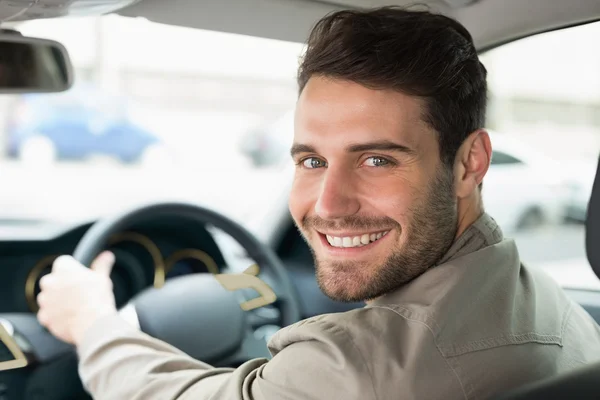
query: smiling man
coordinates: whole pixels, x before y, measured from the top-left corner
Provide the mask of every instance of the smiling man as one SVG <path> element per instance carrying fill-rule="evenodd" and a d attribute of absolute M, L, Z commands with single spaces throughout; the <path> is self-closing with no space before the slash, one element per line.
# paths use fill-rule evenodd
<path fill-rule="evenodd" d="M 550 278 L 521 264 L 514 241 L 505 238 L 492 218 L 484 212 L 480 191 L 492 154 L 489 136 L 483 128 L 486 109 L 486 70 L 479 61 L 469 33 L 457 21 L 427 12 L 386 8 L 362 11 L 342 11 L 323 18 L 313 30 L 299 72 L 300 94 L 296 110 L 294 143 L 291 152 L 297 167 L 290 199 L 291 215 L 313 251 L 319 285 L 330 298 L 345 301 L 367 301 L 367 307 L 349 312 L 318 316 L 282 329 L 270 342 L 271 360 L 251 360 L 236 369 L 216 369 L 140 332 L 118 316 L 108 276 L 113 257 L 103 254 L 89 270 L 69 257 L 61 257 L 41 283 L 39 321 L 60 338 L 77 345 L 82 381 L 96 399 L 243 399 L 247 400 L 314 399 L 484 399 L 497 392 L 564 371 L 600 358 L 600 329 L 585 311 L 570 300 Z"/>
<path fill-rule="evenodd" d="M 359 301 L 378 297 L 404 285 L 440 260 L 456 238 L 482 214 L 478 187 L 487 170 L 491 154 L 490 140 L 486 132 L 473 127 L 461 128 L 463 132 L 472 132 L 460 150 L 456 165 L 444 165 L 440 158 L 439 134 L 424 121 L 425 100 L 388 88 L 395 82 L 357 82 L 332 78 L 324 72 L 310 73 L 312 59 L 307 57 L 300 78 L 302 92 L 297 107 L 294 145 L 291 152 L 298 167 L 289 206 L 293 216 L 314 252 L 321 289 L 332 298 L 345 301 Z M 485 97 L 485 84 L 482 80 L 476 96 Z M 365 84 L 378 85 L 378 90 L 368 88 Z M 482 66 L 478 72 L 481 80 L 484 73 Z M 366 75 L 373 71 L 357 71 Z"/>

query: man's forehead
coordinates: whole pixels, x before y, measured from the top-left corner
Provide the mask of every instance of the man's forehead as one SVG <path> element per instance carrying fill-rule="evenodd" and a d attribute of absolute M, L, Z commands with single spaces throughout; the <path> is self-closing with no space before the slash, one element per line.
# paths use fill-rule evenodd
<path fill-rule="evenodd" d="M 295 142 L 313 145 L 320 144 L 325 140 L 334 142 L 338 148 L 342 144 L 347 145 L 351 143 L 358 144 L 376 141 L 386 141 L 397 142 L 407 147 L 414 147 L 417 137 L 426 125 L 421 117 L 422 107 L 419 99 L 391 90 L 373 90 L 352 82 L 342 81 L 320 78 L 313 78 L 308 83 L 298 101 L 294 120 Z"/>
<path fill-rule="evenodd" d="M 319 132 L 324 133 L 328 128 L 349 130 L 352 128 L 365 129 L 372 132 L 376 126 L 379 131 L 393 130 L 400 134 L 402 130 L 414 128 L 416 124 L 422 125 L 422 103 L 421 99 L 392 90 L 381 90 L 371 89 L 353 82 L 316 77 L 309 80 L 298 100 L 295 116 L 295 129 L 298 133 Z"/>

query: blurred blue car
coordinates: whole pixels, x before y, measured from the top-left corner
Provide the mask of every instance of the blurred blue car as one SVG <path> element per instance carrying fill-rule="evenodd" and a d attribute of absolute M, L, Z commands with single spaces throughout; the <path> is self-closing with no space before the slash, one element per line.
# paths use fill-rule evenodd
<path fill-rule="evenodd" d="M 140 161 L 149 148 L 160 144 L 160 140 L 150 132 L 130 121 L 127 115 L 127 105 L 124 98 L 107 94 L 89 86 L 83 86 L 58 94 L 28 94 L 19 97 L 14 109 L 8 114 L 11 118 L 7 124 L 7 156 L 14 158 L 51 158 L 55 160 L 79 160 L 97 156 L 108 156 L 127 163 Z"/>

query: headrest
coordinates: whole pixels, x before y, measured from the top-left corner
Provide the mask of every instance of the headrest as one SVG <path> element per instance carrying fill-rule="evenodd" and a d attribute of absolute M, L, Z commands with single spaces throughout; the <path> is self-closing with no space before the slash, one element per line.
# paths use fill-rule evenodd
<path fill-rule="evenodd" d="M 600 278 L 600 161 L 599 159 L 598 168 L 596 174 L 588 209 L 586 221 L 586 247 L 587 257 L 592 268 L 597 276 Z"/>

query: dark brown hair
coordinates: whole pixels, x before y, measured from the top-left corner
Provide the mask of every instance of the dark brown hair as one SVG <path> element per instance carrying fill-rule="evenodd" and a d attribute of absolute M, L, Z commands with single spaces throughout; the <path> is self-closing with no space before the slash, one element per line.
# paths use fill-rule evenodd
<path fill-rule="evenodd" d="M 440 157 L 445 165 L 452 166 L 458 149 L 469 134 L 485 125 L 487 96 L 486 69 L 480 62 L 470 34 L 460 23 L 448 17 L 427 11 L 395 7 L 384 7 L 374 9 L 341 11 L 330 14 L 319 21 L 310 34 L 298 73 L 298 82 L 301 93 L 310 78 L 316 75 L 352 81 L 374 89 L 391 89 L 426 99 L 423 119 L 439 133 Z"/>

